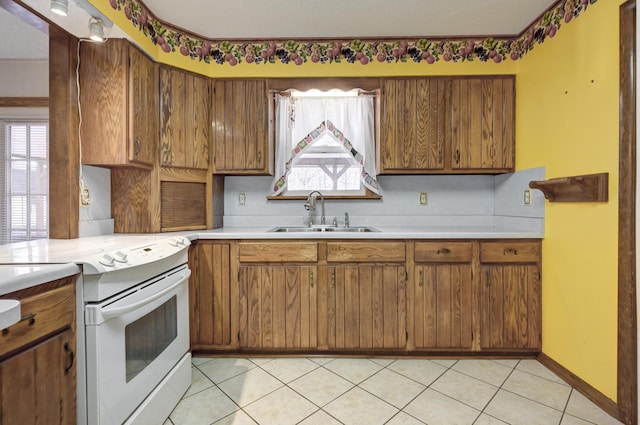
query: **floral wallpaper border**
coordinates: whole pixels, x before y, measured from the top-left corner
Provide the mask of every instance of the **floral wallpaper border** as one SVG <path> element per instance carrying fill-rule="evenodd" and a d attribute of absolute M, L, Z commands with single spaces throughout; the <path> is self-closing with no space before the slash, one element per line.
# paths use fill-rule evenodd
<path fill-rule="evenodd" d="M 365 65 L 373 61 L 390 63 L 409 62 L 432 64 L 440 61 L 451 62 L 475 61 L 500 63 L 504 60 L 517 60 L 533 49 L 536 44 L 542 44 L 547 37 L 552 38 L 563 24 L 569 24 L 598 0 L 560 0 L 517 38 L 451 39 L 432 39 L 422 38 L 391 40 L 367 40 L 303 41 L 251 41 L 209 40 L 198 38 L 184 31 L 172 27 L 158 20 L 137 0 L 109 0 L 111 7 L 124 13 L 127 19 L 165 53 L 182 55 L 195 60 L 213 64 L 234 66 L 240 63 L 255 64 L 293 63 L 299 65 L 309 62 L 325 64 L 330 63 L 358 63 Z"/>

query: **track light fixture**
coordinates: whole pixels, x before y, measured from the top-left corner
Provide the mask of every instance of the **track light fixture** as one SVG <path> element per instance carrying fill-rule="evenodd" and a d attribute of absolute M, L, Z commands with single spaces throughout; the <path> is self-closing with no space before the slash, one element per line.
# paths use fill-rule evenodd
<path fill-rule="evenodd" d="M 66 0 L 51 0 L 51 11 L 56 14 L 62 16 L 67 16 L 68 8 L 68 1 Z"/>
<path fill-rule="evenodd" d="M 104 32 L 104 28 L 103 23 L 100 19 L 92 17 L 89 23 L 89 29 L 90 33 L 89 37 L 92 41 L 101 42 L 105 42 Z"/>

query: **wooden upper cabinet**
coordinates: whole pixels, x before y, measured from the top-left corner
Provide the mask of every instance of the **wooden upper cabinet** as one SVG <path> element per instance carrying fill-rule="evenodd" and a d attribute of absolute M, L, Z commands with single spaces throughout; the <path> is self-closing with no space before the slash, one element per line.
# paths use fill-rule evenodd
<path fill-rule="evenodd" d="M 82 117 L 81 134 L 83 164 L 103 166 L 135 166 L 149 168 L 153 167 L 158 137 L 157 102 L 157 67 L 148 57 L 124 39 L 113 39 L 106 43 L 82 43 L 81 48 L 79 78 L 80 82 L 80 101 Z"/>
<path fill-rule="evenodd" d="M 269 138 L 269 106 L 266 80 L 235 80 L 217 80 L 213 82 L 213 138 L 215 149 L 214 165 L 213 169 L 215 174 L 244 175 L 267 175 L 272 172 L 271 167 L 272 162 Z"/>
<path fill-rule="evenodd" d="M 486 172 L 509 172 L 514 170 L 515 156 L 515 77 L 511 76 L 463 78 L 452 80 L 452 128 L 451 169 L 460 171 L 464 170 Z"/>
<path fill-rule="evenodd" d="M 210 79 L 169 67 L 160 67 L 160 166 L 167 167 L 207 170 L 209 165 L 209 148 L 211 136 L 210 100 Z"/>
<path fill-rule="evenodd" d="M 382 92 L 379 152 L 379 174 L 501 173 L 513 171 L 515 160 L 515 76 L 480 76 L 476 77 L 439 77 L 396 79 L 382 79 Z"/>
<path fill-rule="evenodd" d="M 450 103 L 451 81 L 446 79 L 423 78 L 419 79 L 387 79 L 382 81 L 382 99 L 380 153 L 380 174 L 396 174 L 433 172 L 445 169 L 445 143 L 450 137 L 450 113 Z"/>

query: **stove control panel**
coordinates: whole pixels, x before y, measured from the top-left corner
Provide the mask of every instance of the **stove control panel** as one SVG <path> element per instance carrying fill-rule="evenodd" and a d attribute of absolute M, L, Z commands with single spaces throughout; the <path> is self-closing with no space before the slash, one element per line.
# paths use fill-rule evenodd
<path fill-rule="evenodd" d="M 187 249 L 190 244 L 190 240 L 182 236 L 175 236 L 161 239 L 141 245 L 126 247 L 112 251 L 106 252 L 89 257 L 80 259 L 76 263 L 83 265 L 83 274 L 99 274 L 144 266 L 181 253 Z"/>

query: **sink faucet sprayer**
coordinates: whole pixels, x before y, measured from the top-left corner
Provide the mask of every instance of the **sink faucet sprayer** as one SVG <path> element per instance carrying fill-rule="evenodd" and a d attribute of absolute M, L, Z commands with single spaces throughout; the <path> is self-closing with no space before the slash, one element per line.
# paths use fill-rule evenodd
<path fill-rule="evenodd" d="M 321 221 L 320 225 L 325 225 L 325 207 L 324 198 L 320 191 L 312 191 L 308 196 L 306 202 L 304 206 L 307 211 L 311 211 L 315 210 L 316 204 L 316 195 L 320 197 L 321 201 L 322 211 Z M 310 225 L 313 223 L 311 219 Z"/>

